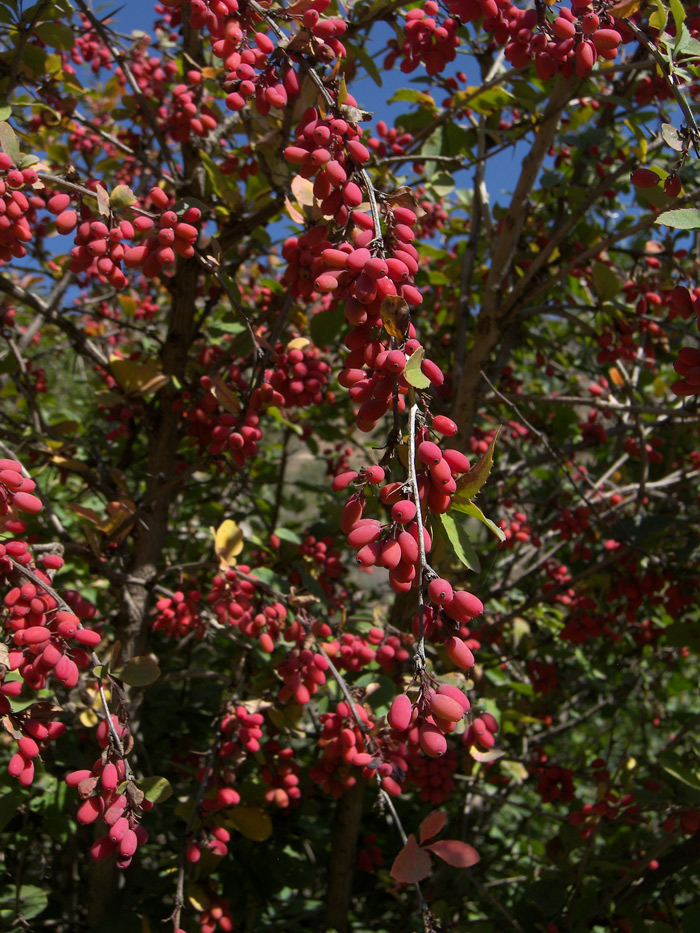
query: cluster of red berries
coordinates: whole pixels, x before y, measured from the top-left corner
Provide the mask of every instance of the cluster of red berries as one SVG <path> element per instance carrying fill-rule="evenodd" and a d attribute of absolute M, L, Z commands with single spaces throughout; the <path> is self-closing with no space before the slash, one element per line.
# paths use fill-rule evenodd
<path fill-rule="evenodd" d="M 597 59 L 614 60 L 626 30 L 597 3 L 598 12 L 593 11 L 593 3 L 588 0 L 571 0 L 571 9 L 560 5 L 556 16 L 542 20 L 535 9 L 520 9 L 509 0 L 448 0 L 448 7 L 453 16 L 463 23 L 482 21 L 482 28 L 492 35 L 496 44 L 504 46 L 505 58 L 516 68 L 527 66 L 534 59 L 538 77 L 543 80 L 549 80 L 559 72 L 568 77 L 575 72 L 579 78 L 589 75 Z"/>
<path fill-rule="evenodd" d="M 76 788 L 82 800 L 77 812 L 77 821 L 87 825 L 95 823 L 101 818 L 107 826 L 107 832 L 96 840 L 91 847 L 91 856 L 97 860 L 105 859 L 116 852 L 116 865 L 123 870 L 129 866 L 138 847 L 147 841 L 148 833 L 138 822 L 142 812 L 151 809 L 153 805 L 127 776 L 125 761 L 118 756 L 112 746 L 109 726 L 107 720 L 103 720 L 97 728 L 97 739 L 104 752 L 91 768 L 71 772 L 66 778 L 67 786 Z M 112 715 L 112 727 L 122 743 L 127 739 L 128 728 Z"/>
<path fill-rule="evenodd" d="M 0 151 L 0 262 L 7 262 L 24 257 L 27 249 L 23 244 L 30 241 L 33 236 L 33 224 L 37 208 L 44 208 L 44 200 L 30 191 L 28 195 L 20 189 L 32 186 L 38 179 L 36 171 L 32 168 L 19 169 L 14 167 L 12 160 L 6 153 Z"/>
<path fill-rule="evenodd" d="M 280 702 L 285 703 L 292 698 L 301 705 L 309 703 L 310 699 L 326 681 L 326 673 L 329 665 L 326 657 L 307 648 L 292 650 L 282 662 L 278 665 L 277 670 L 284 682 L 278 694 Z"/>
<path fill-rule="evenodd" d="M 428 757 L 436 758 L 445 754 L 447 750 L 446 734 L 452 733 L 470 708 L 469 701 L 462 691 L 450 684 L 439 684 L 436 689 L 424 682 L 421 687 L 417 700 L 413 704 L 407 694 L 400 694 L 394 698 L 387 718 L 390 727 L 398 732 L 405 732 L 410 730 L 409 741 L 419 746 Z"/>
<path fill-rule="evenodd" d="M 230 568 L 225 572 L 214 577 L 211 588 L 206 597 L 206 601 L 221 624 L 233 626 L 246 636 L 257 639 L 263 651 L 270 653 L 274 650 L 275 642 L 283 635 L 288 638 L 285 626 L 288 612 L 282 603 L 275 601 L 267 605 L 262 605 L 260 593 L 251 579 L 246 579 L 238 574 L 255 575 L 247 565 L 239 565 L 238 568 Z"/>
<path fill-rule="evenodd" d="M 330 365 L 320 358 L 318 349 L 311 345 L 290 348 L 285 352 L 280 345 L 277 349 L 277 355 L 274 362 L 274 367 L 264 372 L 264 381 L 272 387 L 274 394 L 271 404 L 287 408 L 300 407 L 322 403 L 324 396 L 323 392 L 331 369 Z M 255 400 L 251 396 L 251 405 L 256 408 Z M 260 404 L 265 404 L 261 395 Z M 256 389 L 253 395 L 260 390 Z"/>
<path fill-rule="evenodd" d="M 201 598 L 201 592 L 197 590 L 191 590 L 186 594 L 180 591 L 175 592 L 171 597 L 164 597 L 158 600 L 155 607 L 157 614 L 152 624 L 153 631 L 160 631 L 171 637 L 181 638 L 194 631 L 197 639 L 202 639 L 206 631 L 206 622 L 201 616 L 197 608 L 197 603 Z"/>
<path fill-rule="evenodd" d="M 194 248 L 199 232 L 196 225 L 202 217 L 199 208 L 187 208 L 181 218 L 174 210 L 167 210 L 171 198 L 161 189 L 155 186 L 150 192 L 151 203 L 160 211 L 157 221 L 151 216 L 140 214 L 132 221 L 124 219 L 110 226 L 85 204 L 80 209 L 80 216 L 71 206 L 71 196 L 66 193 L 55 193 L 46 204 L 47 210 L 56 215 L 54 223 L 58 233 L 67 234 L 76 229 L 70 267 L 72 272 L 92 274 L 119 290 L 129 283 L 122 268 L 139 269 L 148 279 L 175 265 L 176 255 L 189 259 L 194 253 Z M 142 234 L 146 235 L 142 241 L 132 246 L 125 245 L 125 239 L 132 239 Z M 97 182 L 87 183 L 94 190 L 97 186 Z"/>
<path fill-rule="evenodd" d="M 192 403 L 185 413 L 189 434 L 196 438 L 201 448 L 206 448 L 211 455 L 216 457 L 228 448 L 235 465 L 242 469 L 248 460 L 256 455 L 258 448 L 257 443 L 262 437 L 262 432 L 259 426 L 259 417 L 256 411 L 250 408 L 243 413 L 234 413 L 230 411 L 221 411 L 220 403 L 213 389 L 214 383 L 209 376 L 201 376 L 200 383 L 206 394 Z"/>
<path fill-rule="evenodd" d="M 0 517 L 7 515 L 14 509 L 18 511 L 33 514 L 40 512 L 43 506 L 40 499 L 32 493 L 36 487 L 36 483 L 27 476 L 23 476 L 21 464 L 17 461 L 9 459 L 0 459 Z"/>
<path fill-rule="evenodd" d="M 196 840 L 190 841 L 186 847 L 185 856 L 188 861 L 193 864 L 198 862 L 201 858 L 203 850 L 208 850 L 214 855 L 221 858 L 228 854 L 228 848 L 227 844 L 230 840 L 230 833 L 224 826 L 214 826 L 209 831 L 201 830 Z"/>
<path fill-rule="evenodd" d="M 384 69 L 391 70 L 398 56 L 402 58 L 400 69 L 404 73 L 411 73 L 423 62 L 428 75 L 437 75 L 442 73 L 446 65 L 455 60 L 457 48 L 462 44 L 456 30 L 460 23 L 452 17 L 440 17 L 440 8 L 436 0 L 426 0 L 423 6 L 409 10 L 405 15 L 404 33 L 406 37 L 400 47 L 395 39 L 389 41 L 390 51 L 384 61 Z"/>
<path fill-rule="evenodd" d="M 264 744 L 263 749 L 266 763 L 260 768 L 260 775 L 268 786 L 265 796 L 267 802 L 275 805 L 280 809 L 285 809 L 299 802 L 302 793 L 299 784 L 299 766 L 295 759 L 295 750 L 290 747 L 281 745 L 278 739 L 272 737 Z"/>

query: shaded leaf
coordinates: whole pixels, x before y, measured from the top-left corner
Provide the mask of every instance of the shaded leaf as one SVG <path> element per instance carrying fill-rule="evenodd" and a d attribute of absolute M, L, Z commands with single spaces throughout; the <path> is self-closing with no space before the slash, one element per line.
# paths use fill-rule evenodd
<path fill-rule="evenodd" d="M 480 859 L 478 852 L 470 845 L 458 840 L 440 840 L 425 847 L 447 863 L 455 867 L 462 868 L 467 868 L 477 863 Z"/>
<path fill-rule="evenodd" d="M 239 806 L 233 809 L 226 822 L 237 830 L 249 840 L 262 842 L 271 837 L 273 829 L 271 818 L 266 811 L 258 807 Z"/>
<path fill-rule="evenodd" d="M 115 672 L 115 676 L 117 676 L 128 685 L 136 687 L 140 687 L 147 686 L 157 681 L 161 673 L 160 667 L 154 657 L 147 655 L 145 656 L 138 656 L 131 659 L 120 672 Z"/>
<path fill-rule="evenodd" d="M 400 882 L 409 884 L 419 882 L 429 875 L 432 866 L 430 856 L 418 844 L 415 837 L 412 833 L 408 838 L 406 843 L 397 856 L 392 865 L 390 872 L 391 877 Z"/>
<path fill-rule="evenodd" d="M 408 304 L 404 299 L 398 296 L 386 296 L 381 303 L 380 312 L 384 328 L 390 336 L 402 342 L 410 324 L 410 312 Z M 423 353 L 421 347 L 414 354 Z M 416 386 L 421 388 L 424 386 Z"/>
<path fill-rule="evenodd" d="M 143 362 L 138 362 L 113 355 L 110 358 L 110 367 L 112 374 L 127 396 L 142 397 L 157 391 L 169 381 L 169 377 L 162 373 L 158 362 L 154 360 Z"/>
<path fill-rule="evenodd" d="M 238 398 L 233 390 L 228 387 L 220 376 L 216 374 L 209 375 L 210 383 L 210 392 L 214 396 L 221 407 L 230 413 L 238 415 L 241 411 L 241 406 Z"/>
<path fill-rule="evenodd" d="M 422 822 L 420 826 L 420 832 L 419 837 L 422 846 L 441 832 L 445 825 L 446 821 L 446 813 L 443 811 L 432 811 Z"/>
<path fill-rule="evenodd" d="M 610 301 L 618 294 L 622 287 L 622 282 L 611 268 L 602 262 L 594 263 L 592 270 L 593 285 L 596 293 L 601 300 L 606 301 Z"/>

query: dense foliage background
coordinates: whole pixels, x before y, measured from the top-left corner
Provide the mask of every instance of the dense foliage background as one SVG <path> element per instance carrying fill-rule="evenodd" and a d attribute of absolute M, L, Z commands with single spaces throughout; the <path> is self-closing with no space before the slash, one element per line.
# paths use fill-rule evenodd
<path fill-rule="evenodd" d="M 0 918 L 12 931 L 470 931 L 696 931 L 700 848 L 698 509 L 700 355 L 698 257 L 700 8 L 674 0 L 513 4 L 505 0 L 398 2 L 175 0 L 155 7 L 148 35 L 83 1 L 0 2 L 0 394 L 0 579 L 4 603 L 0 649 Z"/>

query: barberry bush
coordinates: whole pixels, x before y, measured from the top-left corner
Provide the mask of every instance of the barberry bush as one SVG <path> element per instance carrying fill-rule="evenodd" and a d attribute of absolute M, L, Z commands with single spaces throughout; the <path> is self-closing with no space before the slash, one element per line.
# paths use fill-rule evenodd
<path fill-rule="evenodd" d="M 525 931 L 697 931 L 700 921 L 699 609 L 700 283 L 698 263 L 700 4 L 633 0 L 426 0 L 422 3 L 309 0 L 169 0 L 153 6 L 150 32 L 81 0 L 0 3 L 0 481 L 0 918 L 6 930 L 205 933 L 220 931 Z"/>

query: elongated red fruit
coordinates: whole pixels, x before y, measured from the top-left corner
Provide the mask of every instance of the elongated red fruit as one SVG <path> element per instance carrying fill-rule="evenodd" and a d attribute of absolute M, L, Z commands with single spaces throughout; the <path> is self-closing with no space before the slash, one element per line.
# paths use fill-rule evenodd
<path fill-rule="evenodd" d="M 464 710 L 459 702 L 451 697 L 443 694 L 435 694 L 430 701 L 430 707 L 432 715 L 449 722 L 456 722 L 461 719 L 464 714 Z"/>
<path fill-rule="evenodd" d="M 447 747 L 447 741 L 441 731 L 435 725 L 427 724 L 421 728 L 419 735 L 419 744 L 426 755 L 430 757 L 439 757 L 445 754 Z"/>
<path fill-rule="evenodd" d="M 451 636 L 446 639 L 445 646 L 448 657 L 456 667 L 466 670 L 473 667 L 475 662 L 474 656 L 469 648 L 463 640 Z"/>
<path fill-rule="evenodd" d="M 394 698 L 387 717 L 389 725 L 394 729 L 401 731 L 405 731 L 410 724 L 412 713 L 412 705 L 409 697 L 405 694 L 401 694 Z"/>

